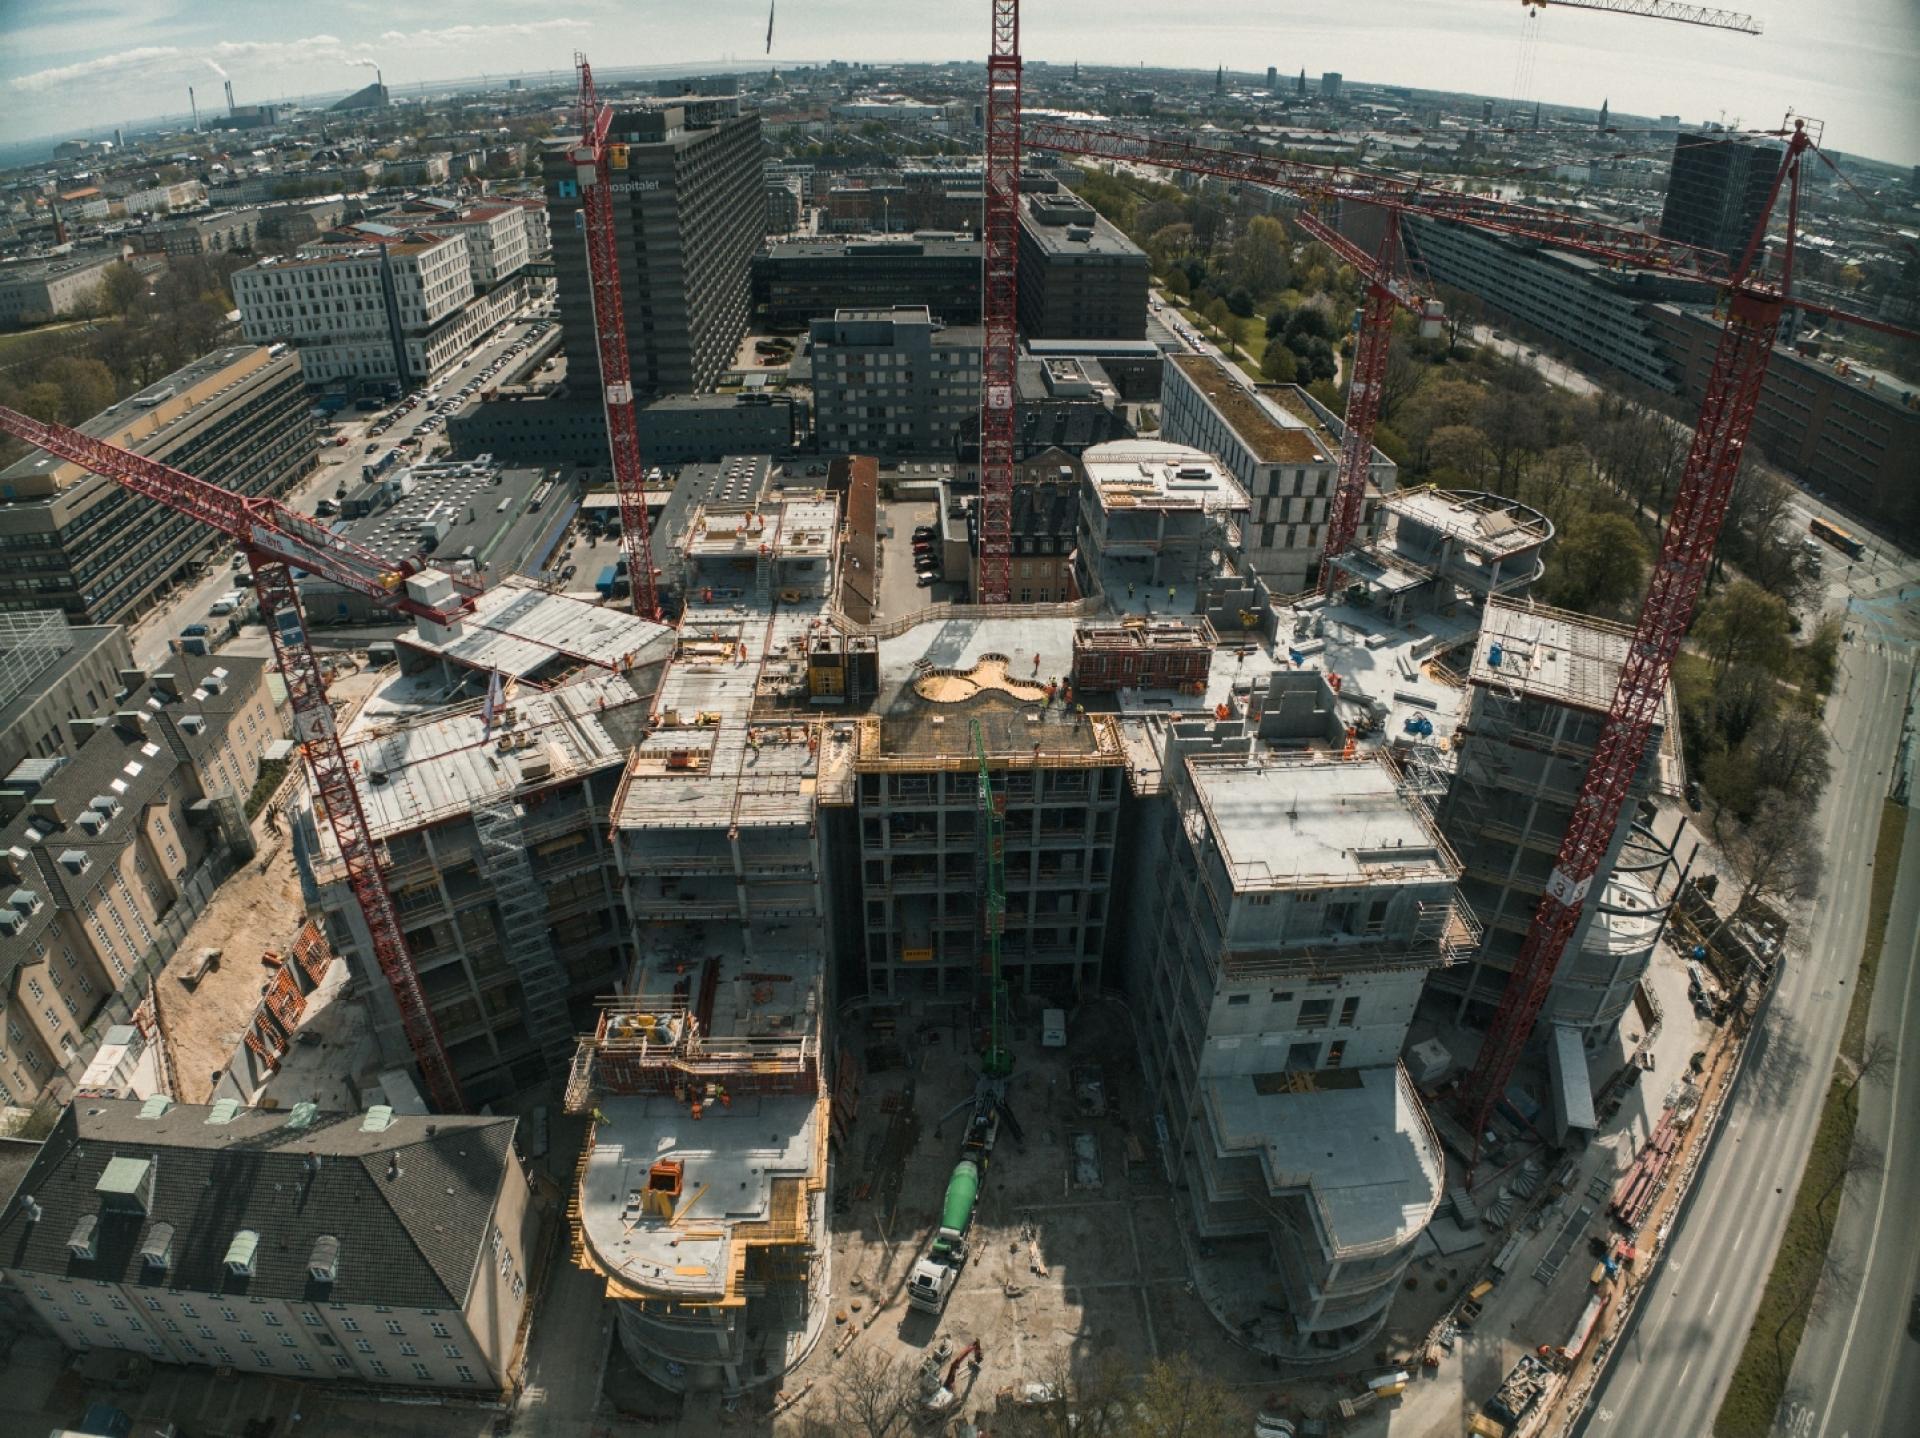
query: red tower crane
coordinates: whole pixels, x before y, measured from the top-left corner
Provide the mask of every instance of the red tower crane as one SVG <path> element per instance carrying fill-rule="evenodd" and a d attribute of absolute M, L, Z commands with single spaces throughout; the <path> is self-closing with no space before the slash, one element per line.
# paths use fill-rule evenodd
<path fill-rule="evenodd" d="M 627 170 L 627 147 L 607 141 L 614 111 L 598 99 L 588 60 L 576 51 L 575 60 L 579 76 L 578 107 L 581 138 L 571 153 L 582 198 L 590 293 L 614 483 L 621 516 L 621 530 L 634 614 L 652 620 L 659 612 L 644 483 L 645 471 L 638 440 L 614 214 L 615 173 Z"/>
<path fill-rule="evenodd" d="M 289 691 L 296 735 L 311 770 L 315 796 L 337 841 L 350 888 L 366 922 L 376 962 L 393 993 L 404 1031 L 431 1100 L 444 1113 L 463 1107 L 453 1069 L 426 999 L 379 865 L 378 854 L 327 697 L 321 668 L 308 642 L 305 618 L 294 587 L 295 569 L 379 601 L 393 612 L 445 624 L 459 619 L 473 607 L 467 590 L 450 587 L 443 603 L 430 603 L 406 593 L 404 583 L 419 566 L 398 567 L 272 498 L 245 498 L 66 426 L 42 422 L 0 406 L 0 429 L 228 535 L 247 556 L 264 623 Z"/>
<path fill-rule="evenodd" d="M 1023 130 L 1027 144 L 1064 153 L 1177 169 L 1274 187 L 1322 202 L 1356 201 L 1445 222 L 1465 223 L 1592 255 L 1619 266 L 1657 269 L 1717 284 L 1726 290 L 1728 312 L 1686 465 L 1633 642 L 1553 873 L 1475 1065 L 1461 1085 L 1461 1105 L 1479 1134 L 1503 1092 L 1537 1019 L 1646 749 L 1680 643 L 1692 619 L 1738 469 L 1782 314 L 1788 306 L 1908 338 L 1902 327 L 1790 297 L 1801 156 L 1814 145 L 1802 122 L 1794 122 L 1767 207 L 1740 261 L 1647 234 L 1390 176 L 1230 151 L 1159 137 L 1034 121 Z M 1787 236 L 1777 281 L 1769 281 L 1760 262 L 1770 213 L 1783 187 L 1789 191 Z M 1365 470 L 1343 451 L 1340 504 L 1363 502 Z M 1378 328 L 1382 342 L 1392 306 L 1368 306 L 1366 328 Z M 1341 250 L 1329 226 L 1310 221 L 1302 227 Z M 1358 262 L 1350 241 L 1342 257 Z M 1330 523 L 1327 544 L 1337 543 Z"/>
<path fill-rule="evenodd" d="M 1019 232 L 1019 175 L 1021 159 L 1021 71 L 1018 0 L 993 0 L 991 53 L 988 62 L 985 114 L 985 195 L 983 219 L 983 328 L 979 522 L 978 603 L 1007 604 L 1011 597 L 1011 520 L 1015 454 L 1017 351 L 1017 271 Z"/>
<path fill-rule="evenodd" d="M 1350 374 L 1337 484 L 1327 517 L 1318 582 L 1321 592 L 1330 589 L 1334 562 L 1353 542 L 1363 516 L 1367 481 L 1371 466 L 1372 438 L 1379 414 L 1383 379 L 1391 340 L 1393 312 L 1399 308 L 1419 318 L 1423 331 L 1437 334 L 1441 307 L 1438 300 L 1422 297 L 1396 274 L 1400 253 L 1400 212 L 1387 209 L 1385 231 L 1378 253 L 1372 255 L 1314 213 L 1302 212 L 1295 222 L 1368 279 Z"/>

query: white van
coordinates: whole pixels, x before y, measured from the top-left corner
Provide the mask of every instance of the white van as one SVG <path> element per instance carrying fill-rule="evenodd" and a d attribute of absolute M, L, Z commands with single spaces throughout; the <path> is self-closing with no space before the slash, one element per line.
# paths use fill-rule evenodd
<path fill-rule="evenodd" d="M 240 608 L 244 597 L 241 591 L 235 590 L 224 594 L 212 604 L 210 612 L 214 616 L 222 616 L 230 614 Z"/>
<path fill-rule="evenodd" d="M 1054 1048 L 1065 1047 L 1067 1042 L 1067 1018 L 1065 1009 L 1052 1008 L 1043 1010 L 1041 1043 L 1043 1047 Z"/>

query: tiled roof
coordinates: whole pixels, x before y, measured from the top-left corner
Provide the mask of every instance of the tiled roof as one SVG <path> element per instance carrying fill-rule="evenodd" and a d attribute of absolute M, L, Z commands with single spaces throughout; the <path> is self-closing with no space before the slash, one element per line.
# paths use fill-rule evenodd
<path fill-rule="evenodd" d="M 289 1112 L 242 1108 L 227 1124 L 210 1123 L 208 1106 L 174 1105 L 156 1118 L 142 1118 L 139 1101 L 87 1099 L 68 1106 L 17 1191 L 34 1199 L 42 1216 L 34 1223 L 17 1200 L 0 1217 L 0 1247 L 9 1268 L 75 1280 L 93 1279 L 226 1295 L 404 1307 L 463 1307 L 490 1230 L 517 1120 L 511 1118 L 395 1116 L 387 1128 L 369 1132 L 358 1113 L 319 1114 L 308 1127 L 295 1127 Z M 95 1186 L 116 1157 L 153 1163 L 151 1206 L 146 1214 L 109 1212 Z M 312 1279 L 308 1264 L 322 1236 L 339 1240 L 337 1278 L 329 1284 Z M 236 1236 L 243 1230 L 259 1234 L 252 1276 L 235 1276 L 225 1263 Z M 164 1273 L 143 1262 L 140 1251 L 161 1222 L 172 1225 L 171 1257 Z M 77 1223 L 96 1215 L 92 1259 L 77 1258 L 67 1245 Z"/>

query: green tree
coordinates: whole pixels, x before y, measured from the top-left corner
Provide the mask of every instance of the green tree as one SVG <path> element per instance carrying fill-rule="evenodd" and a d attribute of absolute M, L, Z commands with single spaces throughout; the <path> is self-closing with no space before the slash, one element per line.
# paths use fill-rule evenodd
<path fill-rule="evenodd" d="M 1791 614 L 1785 601 L 1743 578 L 1723 587 L 1702 607 L 1693 626 L 1692 637 L 1720 671 L 1739 663 L 1751 664 L 1778 673 L 1784 668 L 1790 649 Z"/>
<path fill-rule="evenodd" d="M 146 289 L 145 279 L 131 266 L 121 261 L 107 268 L 101 282 L 101 305 L 106 312 L 117 315 L 126 315 Z"/>
<path fill-rule="evenodd" d="M 77 356 L 61 356 L 46 363 L 42 370 L 42 379 L 58 387 L 62 394 L 61 409 L 67 423 L 76 423 L 93 417 L 115 401 L 118 391 L 113 374 L 105 364 L 96 359 Z"/>
<path fill-rule="evenodd" d="M 1622 514 L 1589 511 L 1576 517 L 1563 528 L 1553 554 L 1546 587 L 1552 602 L 1581 612 L 1603 614 L 1617 611 L 1639 592 L 1651 549 L 1632 519 Z"/>
<path fill-rule="evenodd" d="M 1174 266 L 1165 274 L 1164 287 L 1177 298 L 1184 299 L 1191 294 L 1191 286 L 1188 276 L 1182 268 Z"/>
<path fill-rule="evenodd" d="M 1276 341 L 1268 344 L 1262 356 L 1261 367 L 1263 377 L 1276 384 L 1290 384 L 1296 382 L 1297 366 L 1295 356 L 1284 344 Z"/>
<path fill-rule="evenodd" d="M 1235 283 L 1245 287 L 1252 295 L 1263 297 L 1286 287 L 1291 277 L 1291 250 L 1285 228 L 1278 219 L 1261 216 L 1251 219 L 1234 243 L 1228 261 L 1228 270 Z"/>
<path fill-rule="evenodd" d="M 1231 316 L 1231 312 L 1224 298 L 1215 297 L 1205 308 L 1204 317 L 1217 333 L 1224 333 L 1224 328 Z"/>

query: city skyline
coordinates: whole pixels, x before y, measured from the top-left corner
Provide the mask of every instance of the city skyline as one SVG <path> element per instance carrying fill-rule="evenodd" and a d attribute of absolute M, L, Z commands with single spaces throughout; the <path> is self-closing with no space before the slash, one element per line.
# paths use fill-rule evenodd
<path fill-rule="evenodd" d="M 1772 127 L 1788 109 L 1823 119 L 1831 148 L 1896 164 L 1920 163 L 1920 104 L 1906 78 L 1920 69 L 1920 9 L 1902 0 L 1838 0 L 1813 12 L 1797 5 L 1758 9 L 1766 33 L 1756 36 L 1553 7 L 1531 18 L 1488 0 L 1379 0 L 1360 15 L 1329 23 L 1251 0 L 1219 0 L 1204 20 L 1173 20 L 1139 0 L 1108 0 L 1097 29 L 1085 25 L 1091 8 L 1035 0 L 1023 12 L 1022 53 L 1051 64 L 1133 65 L 1149 55 L 1157 67 L 1209 69 L 1231 58 L 1241 73 L 1339 70 L 1351 80 L 1595 108 L 1606 99 L 1614 112 Z M 757 63 L 765 42 L 757 11 L 724 25 L 708 15 L 661 14 L 637 40 L 628 9 L 609 0 L 572 0 L 565 14 L 531 18 L 523 7 L 476 0 L 462 25 L 436 25 L 437 12 L 417 3 L 343 0 L 321 30 L 300 10 L 285 6 L 97 3 L 61 9 L 33 0 L 10 10 L 0 77 L 15 101 L 0 120 L 0 141 L 16 143 L 73 132 L 36 103 L 78 86 L 110 96 L 87 112 L 94 125 L 141 122 L 180 110 L 187 84 L 214 94 L 229 76 L 242 102 L 353 89 L 377 65 L 393 87 L 567 67 L 582 48 L 604 68 Z M 846 0 L 821 0 L 780 14 L 769 65 L 833 57 L 874 63 L 951 61 L 985 49 L 986 8 L 875 12 Z M 122 93 L 140 97 L 117 113 Z"/>

